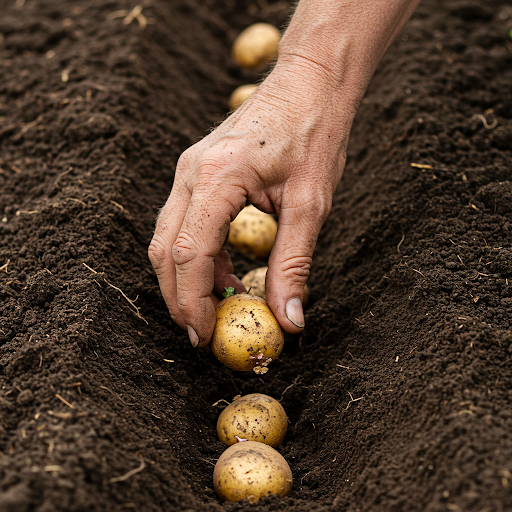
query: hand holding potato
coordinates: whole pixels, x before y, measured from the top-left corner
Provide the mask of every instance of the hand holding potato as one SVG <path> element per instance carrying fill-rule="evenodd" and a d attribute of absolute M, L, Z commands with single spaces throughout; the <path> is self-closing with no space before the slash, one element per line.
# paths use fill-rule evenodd
<path fill-rule="evenodd" d="M 332 196 L 343 170 L 349 133 L 356 110 L 378 62 L 412 13 L 419 0 L 342 0 L 334 3 L 327 0 L 301 0 L 279 46 L 279 55 L 275 68 L 251 97 L 214 131 L 183 153 L 178 162 L 171 194 L 159 217 L 149 251 L 149 256 L 157 275 L 162 293 L 174 321 L 188 332 L 193 347 L 208 345 L 214 330 L 216 295 L 220 295 L 224 287 L 234 287 L 243 293 L 244 287 L 233 272 L 233 267 L 224 247 L 230 224 L 249 200 L 257 209 L 280 217 L 277 237 L 269 259 L 266 292 L 268 304 L 284 330 L 291 333 L 301 332 L 305 324 L 302 306 L 303 295 L 319 231 L 331 208 Z"/>
<path fill-rule="evenodd" d="M 241 107 L 213 132 L 183 154 L 179 160 L 171 194 L 159 217 L 150 249 L 150 257 L 159 279 L 161 289 L 173 319 L 182 327 L 187 329 L 193 346 L 204 346 L 210 342 L 216 320 L 214 292 L 220 297 L 224 287 L 233 287 L 242 292 L 246 290 L 233 273 L 233 267 L 224 246 L 231 222 L 245 206 L 247 199 L 257 208 L 267 213 L 278 213 L 279 228 L 269 261 L 267 301 L 283 329 L 292 333 L 300 332 L 304 326 L 302 298 L 318 233 L 330 209 L 333 192 L 341 176 L 345 158 L 344 149 L 348 135 L 348 127 L 333 127 L 331 138 L 326 137 L 323 109 L 317 110 L 317 104 L 324 101 L 325 88 L 309 94 L 310 108 L 306 106 L 290 67 L 287 67 L 286 78 L 276 69 L 258 89 Z M 290 90 L 286 101 L 282 98 L 284 89 Z M 298 102 L 292 110 L 291 99 Z"/>

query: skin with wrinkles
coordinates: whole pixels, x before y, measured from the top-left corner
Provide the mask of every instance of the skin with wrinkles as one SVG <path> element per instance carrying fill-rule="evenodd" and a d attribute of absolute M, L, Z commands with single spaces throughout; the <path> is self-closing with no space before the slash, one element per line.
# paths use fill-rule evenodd
<path fill-rule="evenodd" d="M 266 287 L 268 304 L 284 330 L 291 333 L 299 333 L 305 324 L 301 303 L 319 231 L 330 211 L 333 193 L 342 175 L 351 125 L 361 99 L 380 59 L 412 13 L 419 0 L 385 0 L 378 2 L 367 0 L 301 0 L 279 46 L 279 53 L 275 67 L 253 95 L 214 131 L 183 153 L 178 162 L 171 194 L 159 217 L 149 252 L 164 299 L 175 322 L 188 331 L 193 346 L 204 346 L 210 342 L 215 324 L 215 304 L 224 287 L 234 287 L 241 292 L 245 291 L 243 285 L 233 272 L 233 267 L 224 245 L 229 225 L 248 201 L 263 212 L 278 214 L 279 229 L 269 260 Z"/>

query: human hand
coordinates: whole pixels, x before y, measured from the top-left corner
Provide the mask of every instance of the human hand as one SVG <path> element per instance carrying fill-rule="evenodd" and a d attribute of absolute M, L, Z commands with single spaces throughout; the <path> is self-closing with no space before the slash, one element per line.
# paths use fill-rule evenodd
<path fill-rule="evenodd" d="M 252 97 L 213 132 L 183 153 L 179 160 L 170 197 L 160 214 L 149 250 L 150 259 L 156 271 L 163 296 L 174 321 L 188 332 L 193 346 L 203 346 L 209 344 L 215 324 L 215 305 L 225 286 L 233 286 L 239 291 L 246 291 L 234 272 L 225 244 L 230 223 L 248 201 L 266 213 L 276 213 L 279 218 L 278 234 L 269 260 L 266 284 L 268 303 L 284 330 L 291 333 L 300 332 L 304 326 L 302 299 L 319 231 L 330 210 L 333 193 L 341 177 L 345 161 L 345 149 L 355 109 L 355 104 L 342 102 L 328 73 L 304 59 L 292 59 L 283 65 L 278 64 Z"/>

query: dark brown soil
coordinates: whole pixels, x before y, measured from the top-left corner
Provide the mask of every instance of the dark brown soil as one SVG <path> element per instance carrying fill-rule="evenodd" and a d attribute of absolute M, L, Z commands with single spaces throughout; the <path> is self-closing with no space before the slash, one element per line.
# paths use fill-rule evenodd
<path fill-rule="evenodd" d="M 288 3 L 246 0 L 153 0 L 143 4 L 147 27 L 110 14 L 135 7 L 124 0 L 0 0 L 0 508 L 1 512 L 108 511 L 131 509 L 143 511 L 464 511 L 512 511 L 512 39 L 512 3 L 492 0 L 425 0 L 383 60 L 364 99 L 354 125 L 346 171 L 319 242 L 310 282 L 312 298 L 303 335 L 289 341 L 279 361 L 262 377 L 229 371 L 205 350 L 193 351 L 187 337 L 170 321 L 147 255 L 154 217 L 170 191 L 176 157 L 225 115 L 227 97 L 235 86 L 257 78 L 230 62 L 230 44 L 239 30 L 259 19 L 282 25 L 289 15 Z M 215 424 L 223 405 L 215 402 L 258 391 L 280 398 L 291 423 L 280 451 L 292 467 L 295 482 L 289 498 L 221 505 L 212 489 L 213 465 L 225 447 L 216 439 Z M 261 263 L 231 250 L 239 275 Z"/>

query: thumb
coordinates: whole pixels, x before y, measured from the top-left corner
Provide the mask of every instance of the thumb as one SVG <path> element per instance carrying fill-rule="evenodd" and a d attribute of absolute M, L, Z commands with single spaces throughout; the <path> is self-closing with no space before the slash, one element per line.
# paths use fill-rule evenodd
<path fill-rule="evenodd" d="M 313 254 L 320 230 L 331 209 L 332 197 L 331 193 L 314 194 L 314 197 L 304 198 L 304 193 L 288 193 L 293 199 L 293 205 L 285 205 L 284 197 L 279 217 L 278 231 L 275 243 L 270 256 L 266 280 L 266 294 L 269 305 L 281 326 L 286 332 L 293 333 L 301 332 L 305 325 L 302 304 L 305 284 L 309 276 Z"/>

